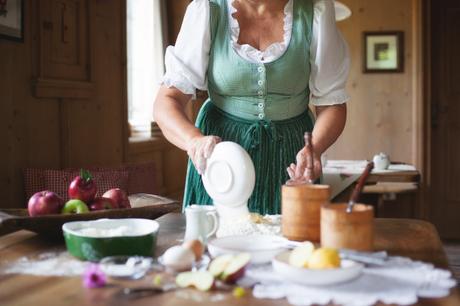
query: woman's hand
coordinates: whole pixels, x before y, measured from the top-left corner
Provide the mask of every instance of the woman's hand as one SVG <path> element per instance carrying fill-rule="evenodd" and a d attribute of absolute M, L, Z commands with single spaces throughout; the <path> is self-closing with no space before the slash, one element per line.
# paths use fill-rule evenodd
<path fill-rule="evenodd" d="M 309 155 L 305 147 L 298 152 L 296 159 L 296 164 L 292 164 L 286 169 L 291 179 L 295 181 L 307 181 L 311 180 L 314 181 L 318 179 L 322 174 L 321 154 L 316 153 L 314 150 L 312 156 Z M 311 174 L 307 166 L 311 157 L 313 165 L 313 170 Z"/>
<path fill-rule="evenodd" d="M 222 141 L 221 140 L 220 137 L 214 136 L 204 136 L 200 136 L 194 137 L 187 143 L 187 153 L 194 165 L 198 173 L 202 175 L 206 169 L 206 161 L 211 155 L 216 144 Z"/>
<path fill-rule="evenodd" d="M 317 116 L 314 128 L 312 132 L 313 162 L 313 168 L 312 181 L 317 179 L 322 175 L 321 152 L 325 152 L 336 140 L 342 132 L 344 128 L 346 120 L 347 108 L 346 104 L 339 104 L 341 105 L 321 106 L 316 106 L 316 112 Z M 306 171 L 307 159 L 307 153 L 304 147 L 296 156 L 296 164 L 291 164 L 287 171 L 292 180 L 308 180 L 308 172 Z"/>

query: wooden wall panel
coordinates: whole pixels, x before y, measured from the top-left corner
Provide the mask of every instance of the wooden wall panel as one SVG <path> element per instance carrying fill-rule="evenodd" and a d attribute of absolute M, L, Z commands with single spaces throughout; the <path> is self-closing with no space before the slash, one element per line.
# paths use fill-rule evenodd
<path fill-rule="evenodd" d="M 338 24 L 350 47 L 352 66 L 347 88 L 352 98 L 348 105 L 348 119 L 346 128 L 343 134 L 336 144 L 327 153 L 329 159 L 370 159 L 375 154 L 381 151 L 388 153 L 393 160 L 414 163 L 418 163 L 416 148 L 416 140 L 414 128 L 418 126 L 415 121 L 420 119 L 415 116 L 413 111 L 420 102 L 417 93 L 417 84 L 414 80 L 417 72 L 413 69 L 419 62 L 416 39 L 420 30 L 414 20 L 418 13 L 417 1 L 407 0 L 343 0 L 351 9 L 353 14 L 350 18 Z M 390 31 L 401 30 L 405 32 L 405 62 L 404 73 L 388 74 L 363 74 L 362 69 L 362 31 Z"/>
<path fill-rule="evenodd" d="M 187 5 L 192 1 L 188 0 L 176 0 L 172 1 L 167 1 L 167 8 L 168 20 L 167 18 L 169 42 L 174 45 L 181 26 L 183 17 L 187 7 Z"/>
<path fill-rule="evenodd" d="M 29 1 L 25 1 L 25 38 L 23 43 L 0 40 L 0 130 L 0 138 L 2 143 L 0 147 L 0 193 L 2 197 L 0 207 L 14 207 L 22 206 L 24 201 L 21 169 L 28 166 L 34 166 L 59 167 L 59 133 L 58 118 L 59 106 L 56 100 L 46 100 L 39 101 L 32 97 L 31 90 L 31 80 L 33 73 L 33 47 L 36 36 L 36 29 L 33 25 L 34 17 Z"/>
<path fill-rule="evenodd" d="M 95 52 L 94 68 L 92 72 L 96 85 L 93 98 L 89 100 L 65 100 L 63 107 L 63 124 L 68 133 L 68 138 L 65 153 L 66 158 L 64 166 L 97 165 L 116 165 L 123 162 L 123 128 L 125 120 L 123 92 L 125 84 L 123 69 L 124 57 L 123 53 L 124 43 L 122 37 L 125 21 L 121 19 L 124 8 L 121 1 L 97 1 L 96 11 L 92 23 L 93 34 L 92 48 Z"/>
<path fill-rule="evenodd" d="M 124 150 L 126 123 L 126 102 L 123 92 L 125 84 L 124 75 L 124 38 L 125 32 L 124 19 L 125 1 L 121 0 L 108 1 L 100 0 L 90 0 L 92 12 L 89 22 L 92 31 L 91 52 L 93 52 L 94 95 L 88 100 L 79 100 L 44 98 L 36 99 L 33 92 L 33 80 L 37 75 L 37 44 L 38 40 L 37 25 L 37 8 L 42 2 L 31 0 L 25 0 L 25 39 L 23 43 L 0 40 L 0 137 L 2 143 L 0 147 L 0 193 L 2 197 L 0 207 L 24 207 L 26 203 L 23 192 L 22 169 L 26 167 L 54 168 L 91 166 L 96 165 L 120 165 L 124 160 Z M 77 86 L 76 91 L 83 90 Z"/>
<path fill-rule="evenodd" d="M 41 57 L 40 77 L 55 79 L 59 79 L 64 78 L 73 80 L 88 81 L 90 77 L 89 72 L 89 38 L 90 34 L 89 29 L 90 20 L 89 16 L 90 8 L 90 1 L 86 0 L 42 0 L 40 5 L 39 23 L 41 50 L 40 59 Z"/>

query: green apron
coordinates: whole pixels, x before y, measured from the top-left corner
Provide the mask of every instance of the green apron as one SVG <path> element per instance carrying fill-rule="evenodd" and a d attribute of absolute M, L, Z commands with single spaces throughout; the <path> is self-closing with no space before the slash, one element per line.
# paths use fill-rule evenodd
<path fill-rule="evenodd" d="M 210 24 L 212 40 L 209 63 L 207 74 L 209 98 L 201 109 L 195 125 L 206 135 L 215 135 L 221 137 L 223 141 L 233 141 L 245 148 L 251 157 L 256 170 L 256 182 L 254 191 L 248 203 L 250 211 L 262 214 L 279 214 L 281 210 L 281 187 L 288 178 L 286 168 L 295 161 L 296 154 L 304 145 L 303 134 L 307 131 L 312 131 L 314 122 L 308 107 L 310 92 L 309 88 L 310 70 L 310 47 L 313 18 L 313 4 L 311 0 L 294 0 L 292 36 L 286 51 L 279 59 L 267 64 L 257 64 L 249 62 L 239 56 L 232 48 L 227 8 L 227 0 L 210 0 L 211 18 Z M 184 207 L 192 204 L 211 205 L 212 200 L 204 189 L 201 178 L 189 160 L 184 198 Z"/>

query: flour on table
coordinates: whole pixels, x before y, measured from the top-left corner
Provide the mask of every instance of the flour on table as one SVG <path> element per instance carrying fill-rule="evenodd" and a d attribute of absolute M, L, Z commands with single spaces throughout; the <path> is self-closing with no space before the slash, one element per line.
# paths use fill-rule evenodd
<path fill-rule="evenodd" d="M 237 219 L 225 218 L 220 218 L 220 225 L 216 235 L 218 237 L 237 236 L 242 235 L 252 235 L 256 234 L 265 235 L 281 235 L 281 215 L 268 215 L 262 216 L 258 214 L 252 213 L 251 214 L 241 217 Z"/>
<path fill-rule="evenodd" d="M 41 276 L 79 276 L 84 272 L 88 264 L 72 257 L 68 252 L 62 251 L 60 252 L 49 252 L 41 254 L 36 257 L 22 257 L 11 263 L 2 263 L 2 269 L 0 270 L 0 274 L 25 274 Z"/>

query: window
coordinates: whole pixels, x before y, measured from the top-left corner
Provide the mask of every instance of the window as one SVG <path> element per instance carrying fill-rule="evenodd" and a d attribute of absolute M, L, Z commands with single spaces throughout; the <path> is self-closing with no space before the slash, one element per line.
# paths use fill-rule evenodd
<path fill-rule="evenodd" d="M 128 118 L 131 128 L 131 136 L 146 136 L 150 135 L 153 118 L 153 103 L 158 90 L 162 75 L 164 74 L 164 50 L 165 46 L 164 23 L 164 2 L 160 0 L 127 0 L 127 60 L 128 88 Z"/>

